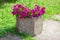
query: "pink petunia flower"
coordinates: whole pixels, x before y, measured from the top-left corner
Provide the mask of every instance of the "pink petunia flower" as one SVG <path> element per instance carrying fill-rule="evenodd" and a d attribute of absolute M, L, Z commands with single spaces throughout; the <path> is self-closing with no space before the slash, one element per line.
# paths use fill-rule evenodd
<path fill-rule="evenodd" d="M 32 16 L 35 16 L 35 10 L 33 9 L 30 11 L 32 12 Z"/>
<path fill-rule="evenodd" d="M 13 15 L 17 14 L 17 12 L 12 12 Z"/>
<path fill-rule="evenodd" d="M 47 8 L 43 7 L 40 12 L 40 15 L 43 15 L 45 13 L 46 9 Z"/>
<path fill-rule="evenodd" d="M 36 11 L 40 11 L 40 6 L 39 5 L 35 5 L 35 9 Z"/>
<path fill-rule="evenodd" d="M 29 18 L 36 17 L 37 18 L 45 13 L 46 10 L 45 9 L 47 8 L 43 7 L 41 9 L 39 5 L 35 5 L 35 8 L 33 9 L 29 9 L 29 8 L 24 6 L 20 4 L 15 4 L 17 5 L 14 5 L 12 14 L 14 15 L 19 14 L 20 16 L 20 18 L 24 18 L 29 17 Z"/>

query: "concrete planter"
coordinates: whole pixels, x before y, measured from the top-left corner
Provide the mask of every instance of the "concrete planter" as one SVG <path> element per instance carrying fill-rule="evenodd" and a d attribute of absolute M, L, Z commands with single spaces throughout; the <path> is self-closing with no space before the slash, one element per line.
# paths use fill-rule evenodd
<path fill-rule="evenodd" d="M 18 15 L 16 19 L 17 27 L 18 31 L 21 33 L 26 33 L 32 36 L 35 36 L 41 33 L 42 32 L 42 28 L 43 22 L 41 17 L 37 18 L 35 18 L 35 17 L 31 19 L 29 18 L 24 18 L 20 19 Z"/>

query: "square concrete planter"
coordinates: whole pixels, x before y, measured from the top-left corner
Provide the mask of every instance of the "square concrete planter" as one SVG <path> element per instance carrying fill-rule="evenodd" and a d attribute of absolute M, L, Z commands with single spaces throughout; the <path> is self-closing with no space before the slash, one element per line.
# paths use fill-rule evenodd
<path fill-rule="evenodd" d="M 42 27 L 43 23 L 42 18 L 41 17 L 37 18 L 33 17 L 32 19 L 28 18 L 24 18 L 20 19 L 18 15 L 16 19 L 16 24 L 17 28 L 20 33 L 26 33 L 32 36 L 35 36 L 41 33 L 42 31 L 42 29 L 43 25 Z"/>

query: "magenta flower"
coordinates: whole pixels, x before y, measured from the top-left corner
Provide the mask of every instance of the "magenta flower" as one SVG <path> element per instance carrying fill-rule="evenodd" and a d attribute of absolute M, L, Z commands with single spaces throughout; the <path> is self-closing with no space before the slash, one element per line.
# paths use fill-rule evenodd
<path fill-rule="evenodd" d="M 18 7 L 19 8 L 23 8 L 23 6 L 19 4 Z"/>
<path fill-rule="evenodd" d="M 23 10 L 23 12 L 25 12 L 26 17 L 30 15 L 30 9 L 25 7 Z"/>
<path fill-rule="evenodd" d="M 12 12 L 13 15 L 17 14 L 17 12 Z"/>
<path fill-rule="evenodd" d="M 24 12 L 19 13 L 24 17 L 26 17 L 28 15 Z"/>
<path fill-rule="evenodd" d="M 40 6 L 39 5 L 35 5 L 35 13 L 37 17 L 40 16 Z"/>
<path fill-rule="evenodd" d="M 13 10 L 18 9 L 18 5 L 17 7 L 18 3 L 17 5 L 14 5 Z"/>
<path fill-rule="evenodd" d="M 32 12 L 32 16 L 35 16 L 35 10 L 33 9 L 30 11 Z"/>
<path fill-rule="evenodd" d="M 24 16 L 19 16 L 20 19 L 24 18 L 22 17 Z"/>
<path fill-rule="evenodd" d="M 40 12 L 40 15 L 43 15 L 44 14 L 46 10 L 45 11 L 45 7 L 43 7 Z"/>
<path fill-rule="evenodd" d="M 46 10 L 45 11 L 45 7 L 41 8 L 40 7 L 39 5 L 35 5 L 35 8 L 34 9 L 30 9 L 20 4 L 15 4 L 17 5 L 14 5 L 12 14 L 14 15 L 19 14 L 20 16 L 18 17 L 23 18 L 30 17 L 28 18 L 37 17 L 38 18 L 40 16 L 44 14 Z"/>
<path fill-rule="evenodd" d="M 25 8 L 22 10 L 26 13 L 29 11 L 27 10 L 29 9 Z"/>
<path fill-rule="evenodd" d="M 39 5 L 35 5 L 36 8 L 35 9 L 36 11 L 40 11 L 40 6 Z"/>
<path fill-rule="evenodd" d="M 14 7 L 18 8 L 22 8 L 24 7 L 20 4 L 16 4 L 15 6 L 14 4 Z"/>

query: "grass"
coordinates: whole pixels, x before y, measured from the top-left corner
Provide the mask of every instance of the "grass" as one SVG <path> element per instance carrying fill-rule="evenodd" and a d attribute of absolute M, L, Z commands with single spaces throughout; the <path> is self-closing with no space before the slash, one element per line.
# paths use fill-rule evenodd
<path fill-rule="evenodd" d="M 8 31 L 9 31 L 13 28 L 17 27 L 16 26 L 16 17 L 11 14 L 13 5 L 19 3 L 17 4 L 21 3 L 25 5 L 28 5 L 29 8 L 33 8 L 34 6 L 34 4 L 39 4 L 41 7 L 44 6 L 46 7 L 46 14 L 44 15 L 43 16 L 44 21 L 46 19 L 47 19 L 56 14 L 60 14 L 60 0 L 55 1 L 57 0 L 36 0 L 38 1 L 34 0 L 23 0 L 25 1 L 20 0 L 9 2 L 10 1 L 5 2 L 1 0 L 0 0 L 1 4 L 0 5 L 0 37 L 5 36 L 6 33 L 7 35 Z M 14 33 L 14 32 L 13 31 L 13 33 Z M 18 33 L 18 32 L 17 31 L 17 33 Z"/>

